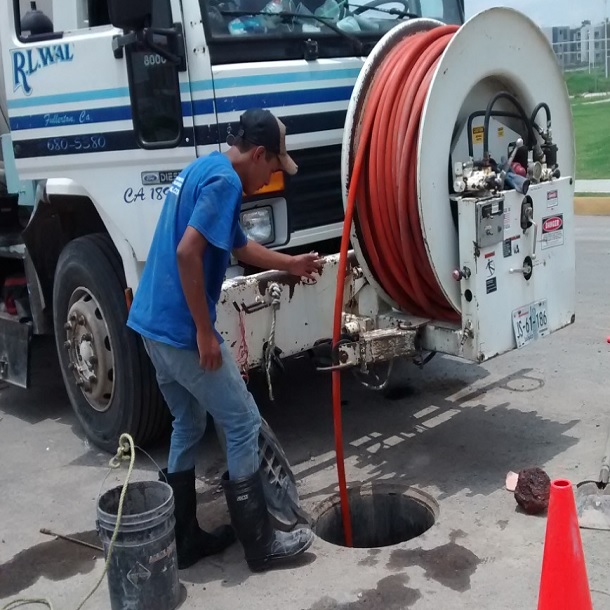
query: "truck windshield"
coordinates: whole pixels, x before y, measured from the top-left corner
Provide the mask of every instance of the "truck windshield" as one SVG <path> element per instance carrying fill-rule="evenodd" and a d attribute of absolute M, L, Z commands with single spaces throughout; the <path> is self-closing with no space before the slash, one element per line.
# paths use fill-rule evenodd
<path fill-rule="evenodd" d="M 211 51 L 213 63 L 225 63 L 273 60 L 278 59 L 303 59 L 305 43 L 315 42 L 317 57 L 337 57 L 353 55 L 365 55 L 380 38 L 399 21 L 419 17 L 435 18 L 446 23 L 459 24 L 463 22 L 463 0 L 200 0 Z"/>

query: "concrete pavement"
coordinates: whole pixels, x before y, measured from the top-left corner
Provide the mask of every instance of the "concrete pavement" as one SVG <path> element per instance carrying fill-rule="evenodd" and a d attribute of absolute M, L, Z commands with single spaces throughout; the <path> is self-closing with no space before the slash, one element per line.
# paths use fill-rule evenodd
<path fill-rule="evenodd" d="M 345 549 L 317 539 L 299 567 L 255 576 L 247 571 L 239 544 L 180 573 L 185 595 L 182 609 L 234 610 L 241 607 L 270 610 L 472 609 L 507 610 L 536 607 L 546 518 L 528 516 L 518 510 L 512 495 L 503 489 L 507 471 L 535 465 L 545 468 L 552 478 L 567 477 L 574 482 L 597 477 L 610 416 L 608 409 L 608 380 L 610 320 L 610 284 L 604 271 L 610 264 L 610 218 L 577 217 L 577 319 L 575 325 L 541 341 L 480 366 L 438 356 L 422 370 L 406 366 L 390 400 L 365 390 L 346 374 L 343 399 L 348 481 L 396 480 L 426 491 L 439 502 L 440 514 L 434 527 L 415 540 L 380 549 Z M 103 562 L 96 552 L 40 535 L 40 527 L 94 539 L 96 501 L 109 457 L 88 446 L 69 407 L 51 345 L 37 349 L 35 365 L 43 381 L 27 392 L 5 386 L 0 392 L 0 430 L 2 465 L 0 472 L 0 600 L 21 596 L 52 598 L 56 610 L 73 610 L 102 572 Z M 305 360 L 290 363 L 285 380 L 276 386 L 276 404 L 266 400 L 264 378 L 255 378 L 252 385 L 263 413 L 279 437 L 294 468 L 305 508 L 311 512 L 336 491 L 329 378 L 314 372 Z M 199 517 L 207 527 L 227 520 L 226 508 L 216 486 L 224 463 L 211 430 L 199 460 Z M 607 568 L 610 562 L 610 532 L 582 531 L 595 610 L 610 608 Z M 105 582 L 85 608 L 109 609 Z M 153 479 L 155 467 L 139 457 L 134 479 Z M 167 444 L 151 450 L 155 460 L 164 464 Z M 112 473 L 104 488 L 119 484 L 126 469 Z"/>
<path fill-rule="evenodd" d="M 606 193 L 604 194 L 610 193 L 610 179 L 604 180 L 580 180 L 576 179 L 575 188 L 577 193 L 589 193 L 594 194 L 596 193 L 601 194 Z"/>

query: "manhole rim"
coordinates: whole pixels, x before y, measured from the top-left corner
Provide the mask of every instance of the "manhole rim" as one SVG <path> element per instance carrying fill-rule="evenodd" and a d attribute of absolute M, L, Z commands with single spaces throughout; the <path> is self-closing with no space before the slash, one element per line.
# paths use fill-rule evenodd
<path fill-rule="evenodd" d="M 406 496 L 420 503 L 432 513 L 436 522 L 440 515 L 440 506 L 437 500 L 430 494 L 418 488 L 404 483 L 388 481 L 383 481 L 375 482 L 353 483 L 348 486 L 348 499 L 352 501 L 352 496 L 368 496 L 380 493 L 385 493 L 388 495 L 401 495 Z M 336 492 L 318 504 L 310 513 L 314 524 L 329 510 L 333 508 L 340 503 L 340 493 Z"/>
<path fill-rule="evenodd" d="M 350 503 L 359 498 L 366 498 L 374 495 L 401 496 L 416 503 L 429 513 L 432 519 L 432 525 L 415 538 L 419 539 L 438 524 L 440 513 L 440 506 L 437 500 L 430 494 L 416 487 L 401 482 L 385 480 L 361 483 L 355 482 L 348 486 L 348 496 Z M 344 548 L 350 548 L 327 540 L 319 534 L 318 525 L 321 520 L 332 511 L 336 511 L 340 503 L 340 496 L 338 492 L 328 497 L 316 505 L 315 509 L 310 512 L 312 529 L 317 539 L 335 547 Z M 365 548 L 390 548 L 409 543 L 410 539 L 389 545 L 351 548 L 348 550 L 361 550 Z"/>

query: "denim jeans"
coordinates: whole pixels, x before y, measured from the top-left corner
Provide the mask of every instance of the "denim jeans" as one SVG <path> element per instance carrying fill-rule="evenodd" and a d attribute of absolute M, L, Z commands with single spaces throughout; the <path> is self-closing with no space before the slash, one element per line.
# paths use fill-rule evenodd
<path fill-rule="evenodd" d="M 190 350 L 181 349 L 143 337 L 145 347 L 154 366 L 159 387 L 174 419 L 168 462 L 168 473 L 192 469 L 195 465 L 197 447 L 205 432 L 207 411 L 223 431 L 226 439 L 227 461 L 230 479 L 237 479 L 250 476 L 259 469 L 258 437 L 261 419 L 257 405 L 242 378 L 230 350 L 224 342 L 221 346 L 222 365 L 216 372 L 200 368 L 198 352 Z"/>

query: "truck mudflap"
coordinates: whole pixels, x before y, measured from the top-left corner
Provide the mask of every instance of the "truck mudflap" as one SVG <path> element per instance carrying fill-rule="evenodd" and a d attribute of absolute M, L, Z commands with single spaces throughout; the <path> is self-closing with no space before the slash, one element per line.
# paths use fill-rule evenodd
<path fill-rule="evenodd" d="M 30 383 L 30 349 L 32 333 L 32 324 L 28 322 L 20 322 L 18 318 L 0 311 L 0 379 L 23 388 L 28 388 Z"/>

